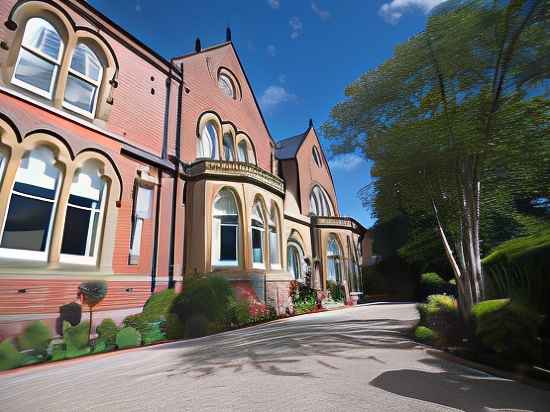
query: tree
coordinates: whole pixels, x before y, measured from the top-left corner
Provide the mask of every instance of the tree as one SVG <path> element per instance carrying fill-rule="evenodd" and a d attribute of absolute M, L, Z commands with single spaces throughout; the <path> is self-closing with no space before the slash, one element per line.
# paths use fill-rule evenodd
<path fill-rule="evenodd" d="M 324 135 L 333 141 L 334 154 L 361 150 L 372 162 L 373 183 L 364 191 L 365 200 L 372 205 L 377 217 L 383 222 L 403 213 L 433 223 L 457 282 L 461 313 L 466 319 L 472 306 L 484 297 L 484 283 L 481 265 L 480 230 L 486 210 L 506 216 L 512 209 L 514 194 L 520 192 L 534 195 L 541 186 L 548 185 L 548 161 L 550 157 L 548 134 L 550 115 L 547 86 L 550 69 L 550 30 L 548 0 L 473 0 L 461 2 L 430 16 L 425 30 L 397 48 L 392 58 L 365 74 L 346 89 L 347 99 L 333 108 L 330 119 L 323 127 Z"/>
<path fill-rule="evenodd" d="M 90 341 L 92 328 L 92 318 L 93 308 L 103 300 L 107 293 L 108 288 L 106 282 L 101 280 L 102 281 L 90 281 L 84 282 L 79 285 L 78 297 L 83 301 L 81 302 L 89 307 L 89 324 L 88 341 Z"/>

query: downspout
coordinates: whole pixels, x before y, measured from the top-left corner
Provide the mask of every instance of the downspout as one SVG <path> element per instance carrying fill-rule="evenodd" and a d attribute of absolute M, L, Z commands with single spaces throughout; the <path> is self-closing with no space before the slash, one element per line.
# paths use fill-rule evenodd
<path fill-rule="evenodd" d="M 158 267 L 158 235 L 160 216 L 161 196 L 161 192 L 163 173 L 162 169 L 159 169 L 158 178 L 159 183 L 157 187 L 157 195 L 155 209 L 155 217 L 154 230 L 153 249 L 151 271 L 151 293 L 155 292 Z M 163 136 L 162 151 L 162 159 L 167 159 L 168 134 L 169 126 L 170 99 L 171 93 L 171 87 L 172 67 L 170 67 L 168 76 L 165 83 L 166 89 Z"/>
<path fill-rule="evenodd" d="M 178 186 L 181 160 L 180 158 L 181 122 L 182 101 L 184 77 L 183 68 L 183 63 L 180 63 L 180 69 L 182 78 L 178 88 L 178 100 L 177 104 L 176 131 L 175 154 L 175 162 L 174 179 L 172 199 L 171 231 L 169 249 L 170 253 L 169 258 L 169 274 L 168 288 L 175 288 L 174 273 L 175 254 L 174 250 L 176 231 L 177 203 Z"/>

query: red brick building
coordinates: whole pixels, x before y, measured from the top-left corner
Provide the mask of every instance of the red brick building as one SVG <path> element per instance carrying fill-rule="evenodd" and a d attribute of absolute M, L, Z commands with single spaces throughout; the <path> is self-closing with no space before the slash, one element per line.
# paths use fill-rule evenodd
<path fill-rule="evenodd" d="M 248 284 L 259 299 L 284 312 L 288 304 L 288 283 L 294 279 L 307 281 L 320 290 L 327 288 L 327 279 L 344 284 L 349 297 L 360 291 L 360 245 L 366 230 L 352 218 L 341 217 L 329 168 L 312 122 L 304 133 L 276 142 L 269 131 L 228 31 L 225 43 L 203 49 L 197 44 L 194 52 L 167 61 L 86 3 L 74 0 L 5 0 L 0 6 L 0 335 L 15 334 L 27 321 L 42 319 L 54 323 L 61 305 L 75 300 L 78 283 L 92 278 L 108 281 L 108 295 L 98 308 L 98 319 L 108 316 L 118 320 L 140 308 L 152 292 L 175 286 L 188 274 L 213 272 L 227 277 L 237 284 Z"/>

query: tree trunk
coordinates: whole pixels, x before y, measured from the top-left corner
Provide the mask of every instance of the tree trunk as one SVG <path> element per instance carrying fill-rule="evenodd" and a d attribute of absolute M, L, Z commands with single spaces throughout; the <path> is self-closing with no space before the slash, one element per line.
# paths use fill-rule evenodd
<path fill-rule="evenodd" d="M 88 341 L 89 345 L 91 344 L 91 340 L 92 324 L 92 308 L 93 307 L 89 306 L 89 329 L 88 336 L 89 340 Z"/>

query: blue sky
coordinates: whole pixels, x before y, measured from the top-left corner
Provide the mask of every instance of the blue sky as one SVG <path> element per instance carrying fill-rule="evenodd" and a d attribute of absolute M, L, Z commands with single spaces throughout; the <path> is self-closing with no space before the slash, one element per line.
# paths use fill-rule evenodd
<path fill-rule="evenodd" d="M 192 51 L 196 37 L 200 37 L 204 47 L 225 41 L 225 27 L 231 26 L 234 42 L 261 106 L 272 136 L 277 140 L 305 131 L 311 117 L 317 128 L 328 119 L 331 108 L 344 98 L 344 88 L 367 70 L 375 67 L 391 56 L 394 48 L 422 29 L 428 12 L 443 0 L 203 0 L 199 1 L 159 0 L 90 0 L 91 4 L 162 55 L 168 58 Z M 370 181 L 368 165 L 357 155 L 344 155 L 330 160 L 342 214 L 352 216 L 369 228 L 374 222 L 369 211 L 365 210 L 357 196 L 358 190 Z M 323 142 L 325 152 L 330 159 L 329 145 Z"/>

